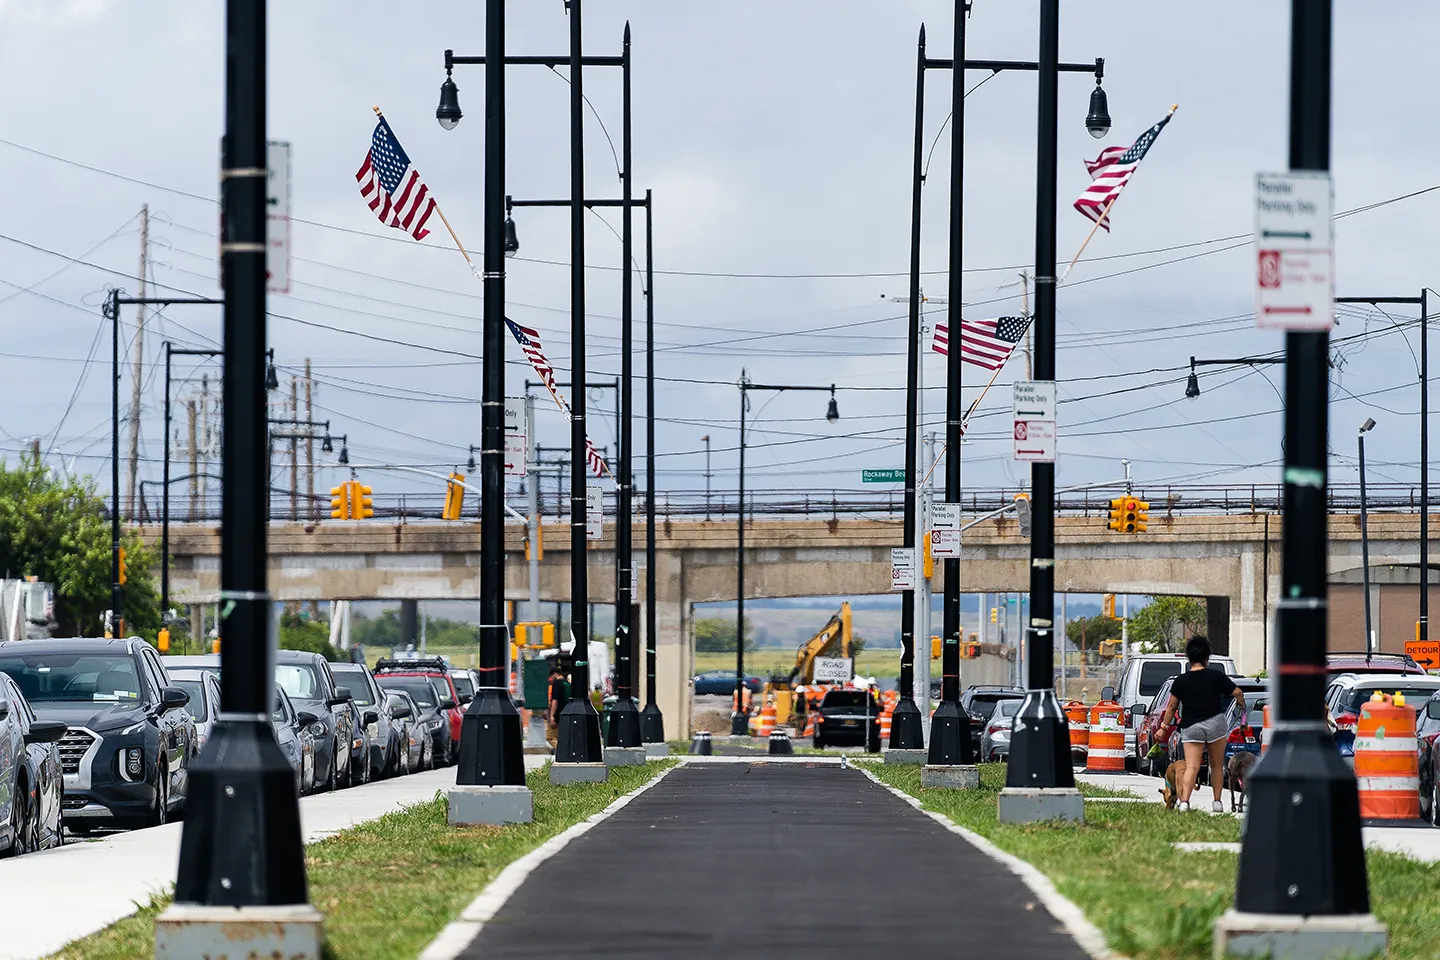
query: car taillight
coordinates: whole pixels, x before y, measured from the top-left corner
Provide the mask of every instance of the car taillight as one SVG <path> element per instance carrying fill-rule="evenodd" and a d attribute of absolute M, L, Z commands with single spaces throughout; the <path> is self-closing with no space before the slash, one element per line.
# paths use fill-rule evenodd
<path fill-rule="evenodd" d="M 1359 715 L 1349 712 L 1345 712 L 1335 718 L 1336 724 L 1339 729 L 1349 732 L 1354 732 L 1358 724 Z"/>
<path fill-rule="evenodd" d="M 1232 730 L 1227 738 L 1227 742 L 1231 744 L 1241 744 L 1254 742 L 1254 737 L 1253 730 L 1247 726 L 1241 726 Z"/>
<path fill-rule="evenodd" d="M 993 724 L 988 727 L 988 733 L 993 734 L 1001 732 L 1005 730 L 1006 726 L 1002 724 Z"/>

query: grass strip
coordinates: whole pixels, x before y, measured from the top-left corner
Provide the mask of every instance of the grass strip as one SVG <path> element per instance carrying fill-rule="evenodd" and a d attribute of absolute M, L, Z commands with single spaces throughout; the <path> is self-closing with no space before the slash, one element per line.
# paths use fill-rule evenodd
<path fill-rule="evenodd" d="M 545 768 L 526 774 L 534 803 L 534 821 L 528 824 L 499 827 L 449 827 L 444 796 L 355 827 L 306 847 L 311 902 L 325 914 L 326 953 L 329 960 L 412 960 L 508 864 L 650 780 L 678 761 L 668 760 L 637 766 L 610 768 L 607 783 L 553 786 Z M 145 905 L 135 914 L 95 934 L 72 943 L 53 956 L 65 960 L 130 960 L 154 957 L 154 917 L 170 903 L 167 896 Z"/>
<path fill-rule="evenodd" d="M 1002 849 L 1034 865 L 1102 931 L 1113 950 L 1137 960 L 1211 960 L 1213 921 L 1233 904 L 1238 856 L 1224 851 L 1185 853 L 1172 848 L 1175 842 L 1239 842 L 1240 822 L 1232 817 L 1168 812 L 1160 803 L 1087 804 L 1084 824 L 1000 825 L 997 819 L 998 792 L 1004 785 L 1004 764 L 981 764 L 981 789 L 973 791 L 921 789 L 919 768 L 880 764 L 868 768 L 882 781 L 920 799 L 922 805 L 983 836 Z M 1378 851 L 1366 851 L 1372 909 L 1391 929 L 1390 960 L 1430 960 L 1440 955 L 1440 914 L 1428 892 L 1440 888 L 1440 866 Z M 1082 784 L 1086 796 L 1123 795 Z"/>

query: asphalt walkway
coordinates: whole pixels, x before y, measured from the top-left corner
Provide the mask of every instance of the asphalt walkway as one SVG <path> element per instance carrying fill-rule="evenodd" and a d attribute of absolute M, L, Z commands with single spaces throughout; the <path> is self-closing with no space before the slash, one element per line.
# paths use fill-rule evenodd
<path fill-rule="evenodd" d="M 965 841 L 869 780 L 859 770 L 809 763 L 741 763 L 686 764 L 536 868 L 459 956 L 473 960 L 571 956 L 645 958 L 716 958 L 756 960 L 873 960 L 878 957 L 967 955 L 995 960 L 1083 960 L 1086 956 L 1018 877 Z"/>

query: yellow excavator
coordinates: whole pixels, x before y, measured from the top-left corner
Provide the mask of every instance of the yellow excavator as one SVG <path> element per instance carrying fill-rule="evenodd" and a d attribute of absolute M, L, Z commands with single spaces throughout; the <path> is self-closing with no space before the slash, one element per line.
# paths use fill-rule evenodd
<path fill-rule="evenodd" d="M 853 636 L 851 608 L 849 602 L 843 602 L 838 613 L 817 633 L 798 647 L 794 666 L 787 675 L 774 674 L 766 685 L 763 702 L 773 701 L 776 713 L 775 722 L 779 724 L 789 723 L 794 711 L 795 685 L 811 685 L 814 681 L 814 665 L 817 658 L 828 656 L 848 658 L 853 657 L 852 640 Z"/>

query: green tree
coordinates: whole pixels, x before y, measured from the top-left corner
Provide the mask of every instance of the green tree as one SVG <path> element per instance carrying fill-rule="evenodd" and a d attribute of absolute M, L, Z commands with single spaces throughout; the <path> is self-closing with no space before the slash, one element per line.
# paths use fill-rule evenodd
<path fill-rule="evenodd" d="M 330 661 L 338 662 L 346 660 L 346 656 L 329 642 L 329 629 L 326 624 L 302 618 L 295 614 L 287 613 L 282 616 L 279 629 L 279 645 L 280 649 L 303 651 L 320 654 Z"/>
<path fill-rule="evenodd" d="M 1186 638 L 1204 629 L 1207 618 L 1206 604 L 1198 598 L 1177 596 L 1151 596 L 1149 603 L 1130 618 L 1129 639 L 1142 650 L 1159 653 L 1182 651 Z"/>
<path fill-rule="evenodd" d="M 734 652 L 736 633 L 734 619 L 702 618 L 695 621 L 696 652 Z M 746 619 L 745 624 L 745 651 L 752 651 L 755 647 L 752 623 Z"/>
<path fill-rule="evenodd" d="M 1122 630 L 1122 620 L 1097 615 L 1092 617 L 1070 619 L 1066 625 L 1066 637 L 1079 649 L 1083 645 L 1084 649 L 1093 654 L 1099 649 L 1099 644 L 1103 641 L 1120 639 Z"/>
<path fill-rule="evenodd" d="M 103 613 L 111 607 L 111 532 L 104 505 L 90 479 L 60 479 L 31 458 L 23 457 L 15 467 L 0 460 L 0 576 L 31 576 L 55 585 L 57 633 L 70 636 L 98 636 L 104 633 Z M 122 587 L 126 632 L 153 640 L 160 623 L 159 601 L 154 572 L 160 562 L 157 552 L 142 544 L 134 531 L 126 531 L 122 541 L 126 550 L 127 583 Z"/>

